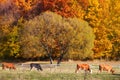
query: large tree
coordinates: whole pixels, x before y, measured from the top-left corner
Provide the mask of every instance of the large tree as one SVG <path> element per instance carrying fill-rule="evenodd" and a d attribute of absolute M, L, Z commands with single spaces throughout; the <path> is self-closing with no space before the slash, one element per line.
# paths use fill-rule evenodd
<path fill-rule="evenodd" d="M 105 24 L 103 23 L 104 17 L 105 17 L 103 13 L 103 9 L 100 5 L 100 4 L 98 0 L 89 0 L 89 5 L 86 11 L 85 19 L 93 29 L 95 35 L 95 39 L 94 43 L 95 47 L 93 48 L 94 54 L 94 58 L 102 58 L 100 59 L 104 58 L 108 58 L 106 57 L 110 56 L 109 53 L 111 51 L 112 47 L 112 45 L 110 41 L 107 36 L 107 30 Z"/>
<path fill-rule="evenodd" d="M 24 32 L 22 32 L 24 35 L 22 40 L 24 41 L 26 40 L 25 44 L 23 41 L 24 46 L 23 49 L 28 47 L 27 51 L 30 54 L 28 55 L 33 54 L 33 52 L 29 52 L 30 51 L 34 48 L 33 47 L 35 48 L 39 47 L 40 48 L 39 51 L 41 48 L 45 51 L 42 53 L 46 53 L 46 55 L 48 55 L 50 59 L 50 63 L 52 64 L 52 59 L 58 59 L 57 65 L 58 63 L 59 65 L 61 61 L 66 53 L 70 53 L 67 55 L 71 54 L 71 50 L 74 50 L 76 56 L 78 56 L 80 54 L 82 56 L 86 56 L 80 58 L 88 58 L 91 54 L 92 56 L 92 52 L 93 44 L 94 36 L 92 32 L 92 29 L 88 26 L 87 22 L 80 20 L 76 18 L 75 19 L 65 18 L 61 17 L 61 16 L 51 12 L 47 11 L 48 12 L 43 13 L 39 16 L 25 23 L 24 30 L 23 28 Z M 33 44 L 35 45 L 32 47 L 30 49 L 30 45 Z M 23 52 L 23 56 L 26 51 L 26 48 Z M 37 41 L 39 43 L 34 43 Z M 70 58 L 70 56 L 67 57 Z M 77 53 L 78 55 L 76 55 Z"/>
<path fill-rule="evenodd" d="M 64 55 L 65 54 L 67 53 L 70 41 L 72 37 L 72 30 L 73 30 L 72 26 L 69 25 L 69 23 L 65 22 L 65 20 L 60 16 L 56 14 L 49 12 L 45 12 L 47 13 L 44 13 L 37 17 L 32 20 L 31 20 L 25 24 L 25 26 L 24 30 L 26 34 L 29 34 L 27 35 L 24 35 L 26 38 L 28 40 L 28 37 L 30 37 L 30 36 L 34 38 L 31 39 L 34 39 L 40 42 L 38 43 L 37 43 L 36 47 L 42 47 L 47 55 L 48 55 L 50 59 L 50 63 L 52 64 L 52 57 L 59 57 L 59 60 L 57 61 L 61 61 L 61 60 Z M 30 38 L 29 40 L 29 42 L 31 42 Z M 28 51 L 31 50 L 30 48 Z M 27 38 L 26 36 L 28 36 Z M 33 43 L 35 43 L 34 41 Z M 38 45 L 40 46 L 37 46 Z"/>
<path fill-rule="evenodd" d="M 120 60 L 119 55 L 120 57 L 120 46 L 119 48 L 120 44 L 120 26 L 119 28 L 120 24 L 120 10 L 119 12 L 120 8 L 120 4 L 119 6 L 120 1 L 118 0 L 110 0 L 109 7 L 109 11 L 110 9 L 109 14 L 109 18 L 108 16 L 106 21 L 105 21 L 107 29 L 108 29 L 108 37 L 110 40 L 113 46 L 112 45 L 112 49 L 110 53 L 112 55 L 110 57 L 111 59 Z"/>

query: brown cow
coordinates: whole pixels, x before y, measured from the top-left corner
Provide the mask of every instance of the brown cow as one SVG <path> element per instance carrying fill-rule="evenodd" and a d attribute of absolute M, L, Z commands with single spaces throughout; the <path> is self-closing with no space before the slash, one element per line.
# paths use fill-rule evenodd
<path fill-rule="evenodd" d="M 99 70 L 100 72 L 104 71 L 111 72 L 113 74 L 115 72 L 112 67 L 112 66 L 105 64 L 100 64 L 99 66 Z"/>
<path fill-rule="evenodd" d="M 2 69 L 8 68 L 9 70 L 12 69 L 16 70 L 16 68 L 14 64 L 12 63 L 3 62 L 2 65 Z"/>
<path fill-rule="evenodd" d="M 82 70 L 89 71 L 91 73 L 92 73 L 92 69 L 91 71 L 89 64 L 77 64 L 77 68 L 75 72 L 76 72 L 77 74 L 80 69 Z"/>

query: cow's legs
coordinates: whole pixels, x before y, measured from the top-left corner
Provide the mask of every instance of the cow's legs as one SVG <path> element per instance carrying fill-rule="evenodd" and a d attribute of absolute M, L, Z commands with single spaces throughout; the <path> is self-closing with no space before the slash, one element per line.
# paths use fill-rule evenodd
<path fill-rule="evenodd" d="M 78 70 L 76 68 L 75 73 L 78 73 Z"/>
<path fill-rule="evenodd" d="M 33 66 L 30 66 L 30 72 L 32 70 Z"/>
<path fill-rule="evenodd" d="M 111 70 L 110 69 L 106 71 L 108 72 L 109 74 Z"/>
<path fill-rule="evenodd" d="M 78 73 L 80 70 L 80 68 L 77 68 L 75 72 L 76 73 Z"/>
<path fill-rule="evenodd" d="M 77 69 L 76 68 L 75 73 L 78 73 L 79 69 Z"/>

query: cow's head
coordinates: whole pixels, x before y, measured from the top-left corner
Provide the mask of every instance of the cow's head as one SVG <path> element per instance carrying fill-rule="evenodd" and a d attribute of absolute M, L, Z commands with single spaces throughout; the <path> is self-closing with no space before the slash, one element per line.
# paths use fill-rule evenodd
<path fill-rule="evenodd" d="M 110 73 L 111 71 L 113 75 L 115 71 L 115 70 L 111 69 Z"/>
<path fill-rule="evenodd" d="M 16 70 L 16 67 L 13 67 L 14 70 Z"/>

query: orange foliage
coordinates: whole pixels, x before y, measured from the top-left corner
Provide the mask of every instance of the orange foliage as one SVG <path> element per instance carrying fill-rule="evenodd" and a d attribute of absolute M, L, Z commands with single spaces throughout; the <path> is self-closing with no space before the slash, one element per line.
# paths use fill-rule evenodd
<path fill-rule="evenodd" d="M 89 1 L 87 0 L 77 0 L 80 5 L 81 5 L 83 9 L 87 9 L 89 5 Z"/>
<path fill-rule="evenodd" d="M 77 14 L 77 10 L 76 9 L 72 9 L 72 5 L 74 5 L 73 2 L 75 1 L 69 0 L 41 0 L 41 2 L 40 0 L 37 6 L 37 7 L 34 8 L 38 8 L 39 11 L 38 12 L 40 13 L 48 10 L 54 12 L 55 12 L 61 15 L 61 16 L 68 17 L 75 17 Z M 77 4 L 77 6 L 78 6 L 78 5 Z"/>
<path fill-rule="evenodd" d="M 40 13 L 48 10 L 54 12 L 58 13 L 59 14 L 64 17 L 75 17 L 81 14 L 77 12 L 81 12 L 79 8 L 79 3 L 78 5 L 77 1 L 73 0 L 0 0 L 0 8 L 2 8 L 0 11 L 1 12 L 3 13 L 4 10 L 8 10 L 4 12 L 7 13 L 5 12 L 10 13 L 11 11 L 14 16 L 18 18 L 22 16 L 26 18 L 33 17 L 40 14 Z M 11 8 L 11 10 L 9 9 L 7 8 Z"/>
<path fill-rule="evenodd" d="M 65 3 L 67 3 L 63 1 L 65 0 L 43 0 L 43 7 L 44 9 L 42 10 L 48 10 L 53 11 L 57 13 L 62 15 L 61 13 L 61 9 L 62 11 L 64 10 L 63 5 L 65 8 Z M 67 15 L 63 12 L 63 15 L 65 16 Z"/>

